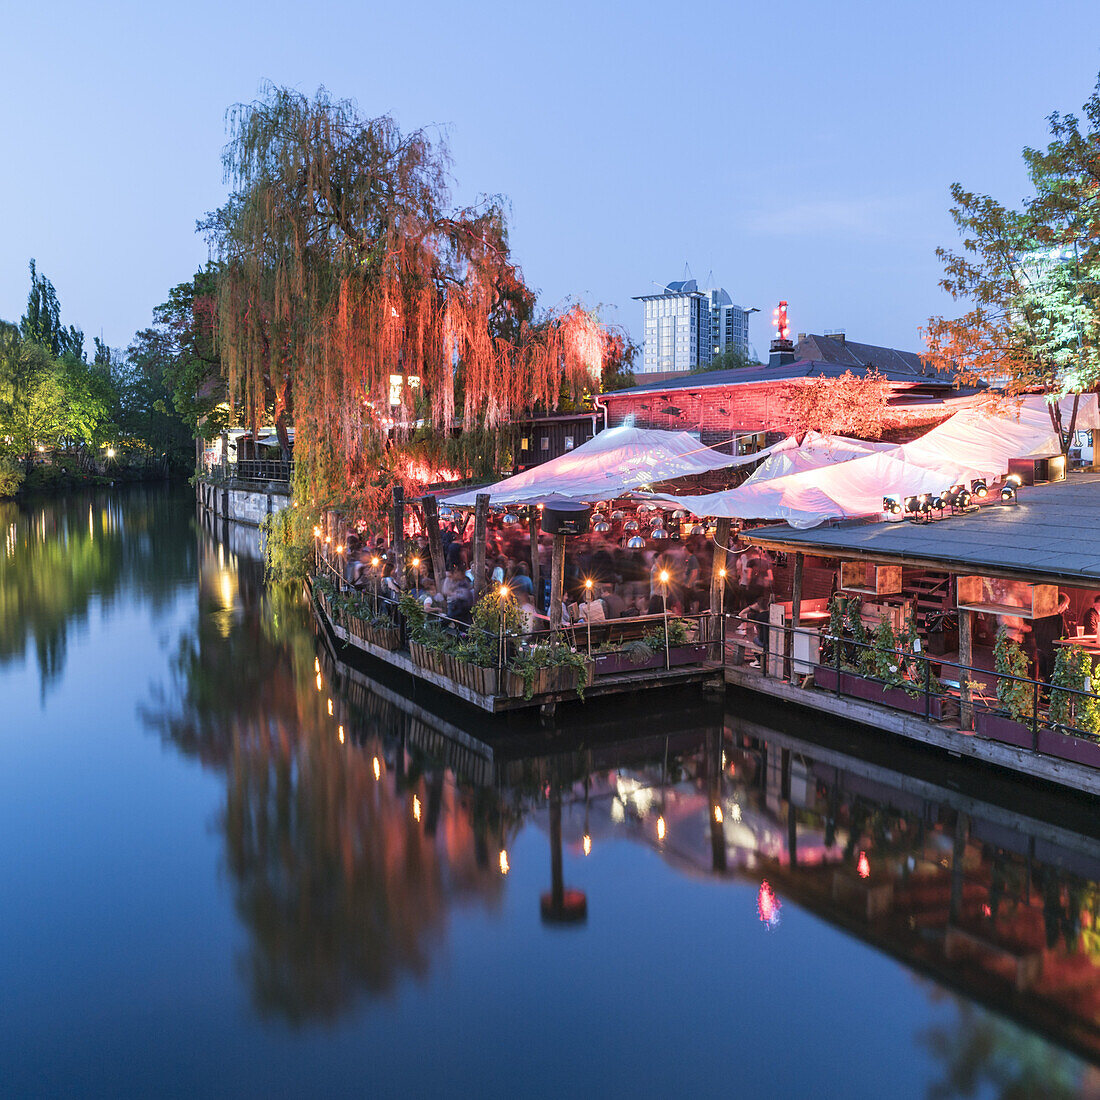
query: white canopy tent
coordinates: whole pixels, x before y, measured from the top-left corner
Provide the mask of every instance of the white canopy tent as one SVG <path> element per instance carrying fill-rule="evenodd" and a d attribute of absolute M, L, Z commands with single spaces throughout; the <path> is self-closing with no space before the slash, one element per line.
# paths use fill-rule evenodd
<path fill-rule="evenodd" d="M 896 444 L 866 441 L 840 436 L 824 435 L 814 431 L 808 431 L 799 445 L 774 449 L 767 459 L 746 479 L 743 485 L 753 484 L 835 463 L 843 462 L 875 452 L 894 449 Z M 793 439 L 787 439 L 787 443 L 793 443 Z"/>
<path fill-rule="evenodd" d="M 756 462 L 779 449 L 794 447 L 794 440 L 787 440 L 752 455 L 736 456 L 721 453 L 703 445 L 689 433 L 641 429 L 624 426 L 603 431 L 573 451 L 489 486 L 464 491 L 442 498 L 445 504 L 462 507 L 473 507 L 477 494 L 488 493 L 493 504 L 520 505 L 565 500 L 587 502 L 609 500 L 660 482 Z"/>
<path fill-rule="evenodd" d="M 1042 396 L 1025 399 L 1018 408 L 997 409 L 976 407 L 963 410 L 917 440 L 839 462 L 820 454 L 820 464 L 778 477 L 747 482 L 734 489 L 694 497 L 664 496 L 651 498 L 669 507 L 688 509 L 701 516 L 780 520 L 797 527 L 811 527 L 831 519 L 881 514 L 883 496 L 941 492 L 952 485 L 979 477 L 993 479 L 1006 473 L 1010 459 L 1060 452 L 1060 444 Z M 1100 428 L 1096 395 L 1082 395 L 1076 425 L 1081 431 Z M 1063 419 L 1068 425 L 1071 399 L 1063 402 Z"/>

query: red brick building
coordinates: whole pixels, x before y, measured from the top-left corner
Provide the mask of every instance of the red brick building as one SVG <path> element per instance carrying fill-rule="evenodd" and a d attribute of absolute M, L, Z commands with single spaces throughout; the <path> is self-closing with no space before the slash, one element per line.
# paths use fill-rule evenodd
<path fill-rule="evenodd" d="M 786 413 L 785 389 L 792 383 L 819 378 L 836 378 L 848 371 L 859 377 L 873 370 L 884 376 L 891 385 L 890 405 L 902 425 L 912 421 L 912 433 L 899 429 L 898 436 L 916 435 L 949 414 L 944 398 L 959 395 L 952 376 L 931 370 L 916 353 L 847 341 L 843 335 L 818 336 L 801 334 L 793 351 L 772 352 L 768 365 L 669 377 L 603 396 L 609 428 L 630 422 L 638 427 L 697 432 L 702 443 L 715 446 L 735 437 L 744 437 L 740 450 L 747 451 L 788 434 L 792 424 Z"/>

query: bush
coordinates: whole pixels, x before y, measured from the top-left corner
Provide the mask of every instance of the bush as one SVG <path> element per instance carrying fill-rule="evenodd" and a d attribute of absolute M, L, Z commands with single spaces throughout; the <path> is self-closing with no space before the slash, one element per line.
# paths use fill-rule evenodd
<path fill-rule="evenodd" d="M 1073 728 L 1092 734 L 1100 733 L 1100 700 L 1093 691 L 1091 657 L 1080 647 L 1075 645 L 1059 648 L 1052 678 L 1052 689 L 1050 697 L 1049 716 L 1052 725 Z M 1073 689 L 1087 694 L 1072 694 L 1066 689 Z"/>
<path fill-rule="evenodd" d="M 18 492 L 24 480 L 24 474 L 20 464 L 16 460 L 9 458 L 0 458 L 0 499 L 12 497 Z"/>
<path fill-rule="evenodd" d="M 999 678 L 997 684 L 997 698 L 1001 707 L 1012 720 L 1019 721 L 1029 721 L 1034 715 L 1034 690 L 1032 685 L 1009 679 Z M 1028 660 L 1019 643 L 1010 637 L 1003 627 L 998 632 L 994 649 L 994 668 L 1000 677 L 1015 677 L 1028 678 Z"/>

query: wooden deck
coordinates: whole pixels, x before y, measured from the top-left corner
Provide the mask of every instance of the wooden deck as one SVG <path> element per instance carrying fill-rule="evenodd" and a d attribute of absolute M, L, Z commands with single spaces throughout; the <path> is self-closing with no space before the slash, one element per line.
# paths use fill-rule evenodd
<path fill-rule="evenodd" d="M 386 650 L 351 634 L 342 627 L 332 622 L 316 604 L 311 604 L 315 613 L 336 638 L 347 645 L 360 650 L 373 658 L 491 714 L 534 708 L 542 708 L 580 700 L 576 689 L 531 695 L 530 699 L 512 696 L 482 694 L 442 674 L 426 669 L 415 663 L 407 652 Z M 694 684 L 704 687 L 720 688 L 722 684 L 721 666 L 714 661 L 703 664 L 662 669 L 652 669 L 597 677 L 584 690 L 585 698 L 624 694 L 664 687 L 673 687 Z"/>
<path fill-rule="evenodd" d="M 766 677 L 759 668 L 727 664 L 723 672 L 726 684 L 887 732 L 942 749 L 956 756 L 967 757 L 1077 790 L 1100 795 L 1100 770 L 1032 750 L 985 739 L 962 729 L 950 721 L 933 721 L 878 704 L 810 687 L 804 688 L 774 677 Z"/>

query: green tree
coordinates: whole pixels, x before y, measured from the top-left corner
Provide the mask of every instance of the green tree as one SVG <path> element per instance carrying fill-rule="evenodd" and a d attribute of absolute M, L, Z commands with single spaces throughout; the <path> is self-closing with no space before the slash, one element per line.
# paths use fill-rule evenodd
<path fill-rule="evenodd" d="M 940 285 L 957 301 L 968 302 L 971 308 L 958 318 L 931 317 L 927 326 L 928 359 L 939 368 L 955 372 L 960 384 L 990 383 L 1009 396 L 1038 393 L 1047 395 L 1052 425 L 1059 434 L 1064 454 L 1072 443 L 1080 394 L 1094 388 L 1100 379 L 1100 82 L 1084 108 L 1084 119 L 1055 113 L 1049 119 L 1052 142 L 1044 149 L 1025 149 L 1023 155 L 1034 193 L 1018 211 L 953 183 L 951 214 L 963 238 L 962 251 L 936 250 L 946 270 Z M 1068 420 L 1064 420 L 1059 399 L 1072 396 Z"/>
<path fill-rule="evenodd" d="M 703 373 L 756 366 L 760 365 L 751 355 L 735 346 L 731 346 L 724 351 L 714 355 L 709 363 L 699 365 L 691 369 L 693 373 Z"/>
<path fill-rule="evenodd" d="M 21 321 L 20 330 L 24 339 L 37 343 L 47 348 L 54 357 L 70 356 L 84 359 L 84 333 L 74 326 L 65 327 L 62 322 L 60 305 L 54 286 L 50 280 L 37 272 L 35 260 L 31 259 L 29 265 L 31 280 L 31 288 L 28 295 L 27 310 Z"/>

